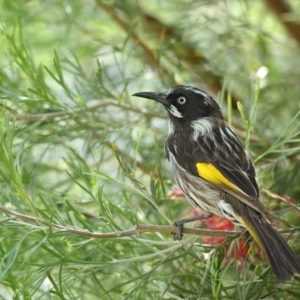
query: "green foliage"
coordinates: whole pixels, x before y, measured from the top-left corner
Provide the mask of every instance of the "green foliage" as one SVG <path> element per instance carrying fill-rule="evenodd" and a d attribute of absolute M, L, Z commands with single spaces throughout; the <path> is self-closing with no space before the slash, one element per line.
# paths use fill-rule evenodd
<path fill-rule="evenodd" d="M 0 51 L 1 66 L 0 73 L 0 202 L 0 299 L 284 299 L 300 299 L 299 277 L 287 285 L 278 284 L 265 262 L 246 261 L 243 271 L 235 260 L 224 261 L 226 244 L 214 249 L 206 260 L 211 250 L 194 236 L 186 236 L 181 244 L 173 241 L 170 234 L 157 232 L 102 239 L 81 235 L 75 230 L 93 233 L 122 232 L 139 224 L 168 225 L 186 213 L 190 206 L 187 202 L 170 200 L 169 193 L 174 184 L 164 157 L 163 146 L 168 130 L 166 116 L 160 107 L 146 100 L 130 97 L 135 92 L 160 90 L 175 84 L 191 84 L 211 91 L 220 102 L 229 121 L 238 133 L 255 161 L 263 188 L 291 197 L 299 207 L 300 160 L 299 75 L 299 48 L 260 1 L 243 0 L 239 1 L 70 1 L 15 1 L 3 0 L 1 4 Z M 299 252 L 299 216 L 278 200 L 271 200 L 272 207 L 294 230 L 294 249 Z M 259 79 L 256 72 L 265 65 L 269 73 Z M 23 215 L 4 213 L 8 209 Z"/>

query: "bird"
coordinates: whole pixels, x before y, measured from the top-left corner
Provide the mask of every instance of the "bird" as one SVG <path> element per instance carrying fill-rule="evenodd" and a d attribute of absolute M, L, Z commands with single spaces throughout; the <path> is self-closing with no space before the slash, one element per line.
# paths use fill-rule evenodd
<path fill-rule="evenodd" d="M 192 205 L 197 209 L 203 211 L 202 215 L 186 219 L 178 220 L 175 224 L 177 231 L 174 238 L 180 240 L 182 236 L 183 225 L 188 222 L 211 217 L 213 215 L 223 216 L 239 226 L 244 227 L 266 254 L 271 266 L 278 281 L 284 283 L 293 279 L 294 275 L 300 275 L 300 260 L 281 236 L 268 220 L 268 212 L 260 200 L 260 190 L 257 180 L 255 168 L 252 161 L 234 132 L 224 119 L 220 107 L 213 97 L 205 91 L 195 87 L 184 85 L 178 85 L 159 92 L 139 92 L 132 95 L 138 97 L 150 99 L 162 104 L 169 118 L 169 134 L 165 143 L 165 153 L 170 165 L 171 172 L 176 182 Z"/>

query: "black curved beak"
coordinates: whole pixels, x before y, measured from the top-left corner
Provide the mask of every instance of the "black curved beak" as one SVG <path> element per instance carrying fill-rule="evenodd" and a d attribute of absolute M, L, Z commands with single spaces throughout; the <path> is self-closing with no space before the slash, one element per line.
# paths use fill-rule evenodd
<path fill-rule="evenodd" d="M 168 103 L 164 94 L 160 93 L 148 92 L 140 92 L 132 95 L 133 96 L 144 98 L 150 99 L 160 103 L 164 105 L 168 105 Z"/>

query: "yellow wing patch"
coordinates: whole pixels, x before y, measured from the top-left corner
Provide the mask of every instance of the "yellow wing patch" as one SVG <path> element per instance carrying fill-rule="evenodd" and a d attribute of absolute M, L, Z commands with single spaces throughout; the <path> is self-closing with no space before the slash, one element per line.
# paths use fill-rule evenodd
<path fill-rule="evenodd" d="M 245 195 L 245 193 L 239 188 L 227 179 L 213 164 L 208 163 L 197 163 L 196 166 L 199 176 L 208 181 L 216 185 L 216 186 L 225 187 L 239 194 L 241 193 Z"/>

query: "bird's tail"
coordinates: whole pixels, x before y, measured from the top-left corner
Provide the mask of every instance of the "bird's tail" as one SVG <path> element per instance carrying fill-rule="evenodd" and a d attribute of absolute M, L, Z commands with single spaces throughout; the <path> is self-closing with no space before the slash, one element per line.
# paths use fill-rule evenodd
<path fill-rule="evenodd" d="M 265 252 L 274 271 L 274 273 L 278 280 L 283 283 L 291 280 L 295 274 L 300 274 L 300 261 L 299 259 L 280 235 L 261 214 L 256 211 L 248 206 L 244 205 L 243 211 L 240 215 L 240 222 L 243 223 L 251 235 L 254 239 Z"/>

